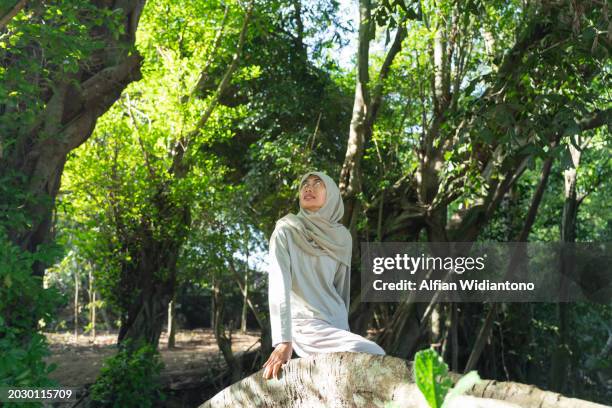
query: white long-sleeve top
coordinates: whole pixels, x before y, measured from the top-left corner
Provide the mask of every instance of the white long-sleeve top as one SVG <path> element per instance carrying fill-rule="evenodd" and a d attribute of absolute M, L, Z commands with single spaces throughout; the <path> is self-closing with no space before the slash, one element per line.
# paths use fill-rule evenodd
<path fill-rule="evenodd" d="M 348 314 L 350 302 L 350 268 L 327 255 L 321 256 L 314 256 L 306 253 L 294 243 L 286 225 L 277 225 L 271 236 L 269 246 L 269 278 L 268 293 L 272 341 L 273 348 L 280 342 L 292 342 L 292 319 L 309 318 L 316 318 L 327 322 L 333 326 L 348 331 Z"/>

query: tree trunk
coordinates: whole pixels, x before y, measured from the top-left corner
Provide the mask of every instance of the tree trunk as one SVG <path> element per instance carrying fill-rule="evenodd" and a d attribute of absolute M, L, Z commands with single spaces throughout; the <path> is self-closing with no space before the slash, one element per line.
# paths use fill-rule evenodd
<path fill-rule="evenodd" d="M 261 330 L 263 330 L 268 326 L 267 318 L 266 314 L 257 309 L 250 298 L 245 295 L 246 291 L 245 287 L 242 282 L 241 277 L 235 267 L 233 260 L 230 257 L 229 262 L 230 270 L 244 298 L 247 305 L 253 314 Z M 214 312 L 214 301 L 213 303 L 212 309 Z M 214 288 L 214 282 L 213 285 Z"/>
<path fill-rule="evenodd" d="M 246 333 L 247 327 L 247 316 L 249 299 L 248 296 L 249 285 L 248 278 L 249 271 L 248 262 L 248 256 L 247 259 L 247 264 L 245 270 L 244 282 L 243 301 L 241 317 L 241 333 Z"/>
<path fill-rule="evenodd" d="M 129 339 L 133 341 L 135 346 L 141 345 L 147 343 L 157 347 L 163 327 L 164 318 L 167 311 L 167 307 L 170 296 L 161 286 L 144 291 L 139 300 L 132 309 L 133 314 L 128 313 L 127 319 L 123 322 L 119 332 L 118 342 L 122 343 Z"/>
<path fill-rule="evenodd" d="M 367 129 L 366 120 L 367 110 L 370 100 L 368 87 L 369 79 L 368 69 L 369 65 L 369 48 L 371 27 L 372 23 L 371 16 L 371 10 L 372 6 L 370 0 L 359 0 L 359 13 L 360 17 L 358 50 L 357 57 L 357 75 L 352 115 L 345 158 L 338 185 L 343 197 L 345 206 L 343 222 L 353 236 L 353 249 L 358 245 L 355 239 L 355 224 L 359 211 L 355 207 L 358 202 L 356 196 L 361 190 L 361 182 L 360 165 L 365 142 Z"/>
<path fill-rule="evenodd" d="M 306 358 L 293 359 L 285 364 L 279 379 L 264 380 L 260 371 L 228 387 L 200 406 L 202 408 L 265 407 L 366 407 L 382 406 L 387 402 L 392 401 L 404 408 L 425 408 L 429 406 L 414 382 L 412 363 L 396 357 L 372 355 L 364 353 L 337 353 L 321 354 Z M 458 397 L 451 406 L 468 408 L 485 407 L 598 408 L 605 406 L 586 401 L 565 397 L 561 395 L 541 390 L 533 386 L 510 382 L 497 382 L 493 380 L 484 380 L 467 391 L 468 396 Z M 459 374 L 452 374 L 454 383 L 458 380 Z"/>
<path fill-rule="evenodd" d="M 122 265 L 120 286 L 122 290 L 124 314 L 121 320 L 121 325 L 117 341 L 121 343 L 129 339 L 136 348 L 144 342 L 157 348 L 167 315 L 168 304 L 174 295 L 176 282 L 176 265 L 186 226 L 190 222 L 188 209 L 182 213 L 183 221 L 171 220 L 184 228 L 176 228 L 165 237 L 156 237 L 155 232 L 143 226 L 140 235 L 142 244 L 138 247 L 128 247 L 131 257 L 136 261 L 132 264 L 128 263 Z M 178 211 L 174 206 L 161 204 L 159 208 L 161 214 Z M 175 213 L 176 218 L 181 217 Z"/>
<path fill-rule="evenodd" d="M 443 304 L 438 303 L 433 305 L 433 309 L 431 314 L 430 325 L 430 344 L 441 343 L 442 331 L 444 323 L 443 312 Z"/>
<path fill-rule="evenodd" d="M 109 318 L 105 308 L 103 305 L 99 310 L 106 329 L 108 331 L 112 331 L 113 329 L 113 325 Z M 100 299 L 100 296 L 98 292 L 95 298 Z"/>
<path fill-rule="evenodd" d="M 92 334 L 93 342 L 95 342 L 96 338 L 96 293 L 94 289 L 92 299 L 93 297 L 92 305 L 91 318 L 92 330 Z"/>
<path fill-rule="evenodd" d="M 214 332 L 218 347 L 219 347 L 231 373 L 232 377 L 232 382 L 236 382 L 242 378 L 242 367 L 241 360 L 235 356 L 232 350 L 232 343 L 231 332 L 233 328 L 230 323 L 229 337 L 226 333 L 223 319 L 224 315 L 224 307 L 223 296 L 221 292 L 221 280 L 217 280 L 213 290 L 213 299 L 215 306 L 215 321 Z"/>
<path fill-rule="evenodd" d="M 370 138 L 379 107 L 382 101 L 383 85 L 394 59 L 401 49 L 402 42 L 406 35 L 405 19 L 399 22 L 393 43 L 388 52 L 378 74 L 378 82 L 370 98 L 369 61 L 369 46 L 375 27 L 371 14 L 373 6 L 371 0 L 359 0 L 359 12 L 360 18 L 357 61 L 357 75 L 352 115 L 344 162 L 342 167 L 338 185 L 344 202 L 344 214 L 342 222 L 350 231 L 353 244 L 352 258 L 353 270 L 358 272 L 360 259 L 359 242 L 357 235 L 357 221 L 361 215 L 361 203 L 357 196 L 362 192 L 361 160 L 363 156 L 366 143 Z M 350 308 L 349 320 L 352 331 L 361 335 L 365 334 L 373 314 L 373 305 L 367 302 L 357 302 L 353 299 L 353 304 Z M 353 273 L 351 279 L 351 287 L 360 287 L 360 273 Z"/>
<path fill-rule="evenodd" d="M 561 225 L 561 235 L 560 240 L 564 243 L 572 243 L 576 241 L 576 227 L 579 203 L 576 190 L 577 176 L 577 172 L 580 164 L 581 154 L 581 150 L 577 149 L 573 144 L 579 145 L 580 141 L 579 135 L 572 136 L 573 142 L 568 144 L 571 160 L 569 168 L 564 171 L 564 204 Z M 549 383 L 550 389 L 561 392 L 563 391 L 567 382 L 568 370 L 570 361 L 569 346 L 569 305 L 566 303 L 557 303 L 556 310 L 559 327 L 558 338 L 552 356 L 549 376 L 550 380 Z M 561 281 L 561 291 L 567 290 L 568 279 L 566 273 L 561 273 L 560 277 Z M 564 268 L 569 266 L 564 263 L 560 266 Z"/>
<path fill-rule="evenodd" d="M 75 276 L 74 303 L 74 339 L 75 343 L 78 343 L 78 308 L 79 304 L 78 300 L 79 296 L 79 282 L 78 269 L 76 266 L 76 262 L 74 262 L 75 269 L 74 272 Z"/>
<path fill-rule="evenodd" d="M 175 265 L 164 269 L 152 259 L 142 259 L 144 264 L 142 268 L 138 268 L 126 274 L 136 276 L 137 281 L 143 285 L 135 288 L 138 293 L 130 304 L 127 313 L 123 316 L 117 342 L 122 343 L 129 339 L 134 347 L 147 343 L 157 347 L 159 342 L 169 303 L 174 293 L 175 277 Z M 178 256 L 178 249 L 172 250 L 168 248 L 166 253 L 160 256 L 167 256 L 171 253 Z M 161 278 L 155 276 L 161 274 L 160 270 L 164 270 L 170 275 Z M 175 262 L 177 257 L 173 257 Z"/>
<path fill-rule="evenodd" d="M 216 306 L 214 298 L 214 288 L 216 284 L 216 280 L 213 276 L 211 280 L 211 285 L 213 289 L 211 293 L 210 312 L 210 327 L 214 332 L 215 322 L 216 312 L 215 310 Z"/>
<path fill-rule="evenodd" d="M 240 316 L 240 331 L 242 334 L 246 333 L 246 324 L 247 314 L 249 307 L 249 281 L 248 268 L 246 273 L 247 273 L 244 277 L 244 296 L 242 302 L 242 312 Z"/>
<path fill-rule="evenodd" d="M 459 368 L 458 358 L 459 352 L 458 329 L 458 307 L 456 303 L 451 303 L 451 317 L 450 327 L 451 349 L 451 369 L 458 372 Z"/>
<path fill-rule="evenodd" d="M 96 293 L 94 287 L 94 281 L 93 274 L 91 269 L 91 265 L 89 265 L 88 279 L 89 281 L 88 293 L 89 301 L 89 314 L 90 332 L 90 336 L 95 344 L 96 332 Z"/>
<path fill-rule="evenodd" d="M 175 335 L 176 331 L 175 326 L 176 328 L 175 315 L 175 300 L 174 298 L 169 302 L 168 309 L 168 321 L 167 326 L 168 338 L 167 349 L 171 349 L 175 348 Z"/>
<path fill-rule="evenodd" d="M 393 350 L 393 355 L 404 358 L 412 355 L 422 338 L 423 327 L 419 325 L 418 319 L 414 318 L 419 314 L 417 310 L 418 304 L 410 301 L 406 301 L 398 304 L 391 318 L 385 326 L 383 331 L 377 336 L 376 341 L 385 351 Z"/>

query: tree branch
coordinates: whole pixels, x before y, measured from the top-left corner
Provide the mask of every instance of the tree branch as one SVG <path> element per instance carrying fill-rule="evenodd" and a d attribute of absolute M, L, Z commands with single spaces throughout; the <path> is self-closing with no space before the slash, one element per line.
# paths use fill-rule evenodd
<path fill-rule="evenodd" d="M 19 0 L 12 9 L 8 11 L 5 15 L 0 18 L 0 30 L 2 30 L 7 26 L 11 19 L 17 15 L 25 6 L 27 2 L 26 0 Z"/>
<path fill-rule="evenodd" d="M 225 30 L 227 19 L 229 12 L 229 4 L 227 4 L 225 8 L 223 17 L 221 23 L 220 29 L 218 29 L 210 52 L 208 52 L 208 48 L 206 53 L 209 57 L 206 62 L 192 94 L 192 95 L 202 90 L 207 80 L 209 75 L 209 71 L 210 67 L 214 61 L 220 44 L 223 33 Z"/>
<path fill-rule="evenodd" d="M 227 88 L 231 80 L 232 75 L 237 68 L 242 52 L 250 19 L 254 8 L 254 1 L 251 1 L 246 12 L 239 37 L 238 45 L 232 61 L 221 81 L 207 108 L 198 121 L 194 129 L 185 137 L 181 137 L 175 146 L 175 150 L 173 158 L 173 162 L 169 171 L 170 173 L 181 176 L 186 173 L 187 167 L 184 161 L 184 157 L 187 147 L 191 141 L 201 130 L 206 124 L 218 104 L 220 96 Z"/>
<path fill-rule="evenodd" d="M 109 67 L 102 70 L 92 77 L 85 81 L 82 85 L 83 90 L 81 94 L 83 101 L 83 107 L 89 108 L 99 102 L 100 96 L 104 95 L 122 85 L 129 78 L 135 74 L 135 70 L 139 67 L 143 59 L 137 52 L 127 57 L 118 65 Z"/>
<path fill-rule="evenodd" d="M 401 50 L 402 42 L 406 36 L 407 32 L 405 25 L 407 17 L 404 17 L 399 23 L 395 37 L 391 47 L 388 52 L 380 69 L 377 82 L 372 92 L 372 97 L 366 126 L 372 126 L 376 118 L 378 110 L 381 104 L 384 82 L 387 77 L 394 59 Z"/>
<path fill-rule="evenodd" d="M 230 257 L 229 262 L 231 272 L 234 279 L 238 285 L 242 295 L 245 296 L 246 290 L 242 281 L 242 278 L 236 269 L 233 262 L 233 258 Z M 263 330 L 265 326 L 265 319 L 259 311 L 255 307 L 249 297 L 246 297 L 247 303 L 252 312 L 255 317 L 257 322 L 262 329 Z"/>
<path fill-rule="evenodd" d="M 588 115 L 584 118 L 579 121 L 578 124 L 579 128 L 583 131 L 592 129 L 606 125 L 611 127 L 612 123 L 612 108 L 608 108 L 604 110 L 597 110 Z"/>

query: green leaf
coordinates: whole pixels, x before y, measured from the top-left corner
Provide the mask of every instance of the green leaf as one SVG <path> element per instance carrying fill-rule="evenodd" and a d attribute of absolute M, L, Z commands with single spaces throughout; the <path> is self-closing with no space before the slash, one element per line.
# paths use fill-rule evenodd
<path fill-rule="evenodd" d="M 574 122 L 575 123 L 571 123 L 564 131 L 563 137 L 564 136 L 573 136 L 580 133 L 580 127 Z"/>
<path fill-rule="evenodd" d="M 15 381 L 20 381 L 26 378 L 30 375 L 31 371 L 30 369 L 26 369 L 25 371 L 18 375 L 15 379 Z"/>
<path fill-rule="evenodd" d="M 459 395 L 461 395 L 468 391 L 475 384 L 481 381 L 477 371 L 473 370 L 467 374 L 462 377 L 448 393 L 445 398 L 443 405 L 443 407 L 452 399 Z"/>
<path fill-rule="evenodd" d="M 445 397 L 452 385 L 452 381 L 448 374 L 448 367 L 434 349 L 430 349 L 417 352 L 415 356 L 414 367 L 414 372 L 415 382 L 427 401 L 431 408 L 441 408 Z"/>

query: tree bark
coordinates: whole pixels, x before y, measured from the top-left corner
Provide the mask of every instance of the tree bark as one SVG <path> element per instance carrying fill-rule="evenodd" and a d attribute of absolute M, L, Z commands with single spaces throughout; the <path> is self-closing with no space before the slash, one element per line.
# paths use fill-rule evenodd
<path fill-rule="evenodd" d="M 175 336 L 176 332 L 175 311 L 175 297 L 170 302 L 168 306 L 168 319 L 167 328 L 168 336 L 167 349 L 171 349 L 175 348 Z"/>
<path fill-rule="evenodd" d="M 264 380 L 260 371 L 228 387 L 200 406 L 200 408 L 267 407 L 366 407 L 382 406 L 387 402 L 392 401 L 405 408 L 425 408 L 429 406 L 414 382 L 412 363 L 396 357 L 372 355 L 364 353 L 343 352 L 316 355 L 311 357 L 294 359 L 285 364 L 279 379 Z M 493 380 L 484 380 L 467 391 L 467 396 L 458 397 L 451 407 L 485 407 L 604 408 L 603 405 L 566 397 L 551 392 L 543 391 L 534 386 L 510 382 L 497 382 Z M 460 376 L 452 372 L 451 376 L 455 383 Z"/>

